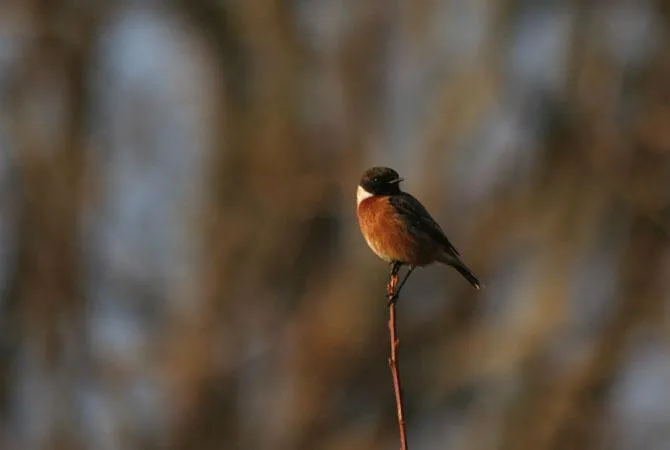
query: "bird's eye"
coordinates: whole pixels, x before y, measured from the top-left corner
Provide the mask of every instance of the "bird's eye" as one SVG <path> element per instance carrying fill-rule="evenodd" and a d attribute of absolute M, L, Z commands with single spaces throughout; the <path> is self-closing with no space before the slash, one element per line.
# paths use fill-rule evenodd
<path fill-rule="evenodd" d="M 377 177 L 373 177 L 372 180 L 372 182 L 377 183 L 381 180 Z"/>

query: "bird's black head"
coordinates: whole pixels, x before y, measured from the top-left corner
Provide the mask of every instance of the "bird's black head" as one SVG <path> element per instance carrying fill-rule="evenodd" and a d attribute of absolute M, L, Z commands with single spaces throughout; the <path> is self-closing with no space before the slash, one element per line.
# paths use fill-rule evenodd
<path fill-rule="evenodd" d="M 372 167 L 364 172 L 359 185 L 363 189 L 368 193 L 374 195 L 391 195 L 400 193 L 399 183 L 403 180 L 395 170 L 387 167 Z"/>

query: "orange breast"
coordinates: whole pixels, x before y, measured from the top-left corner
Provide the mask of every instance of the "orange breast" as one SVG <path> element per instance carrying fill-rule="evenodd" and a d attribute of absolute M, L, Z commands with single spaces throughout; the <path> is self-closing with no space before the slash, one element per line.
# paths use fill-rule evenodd
<path fill-rule="evenodd" d="M 425 265 L 435 261 L 436 251 L 435 244 L 425 237 L 411 233 L 407 225 L 389 202 L 387 196 L 375 196 L 362 201 L 357 207 L 357 215 L 362 233 L 371 249 L 381 258 L 387 261 L 399 261 L 407 264 L 418 265 Z"/>

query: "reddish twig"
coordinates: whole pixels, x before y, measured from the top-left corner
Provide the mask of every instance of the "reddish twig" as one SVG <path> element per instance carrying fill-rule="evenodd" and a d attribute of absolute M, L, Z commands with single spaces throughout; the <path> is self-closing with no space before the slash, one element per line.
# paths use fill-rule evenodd
<path fill-rule="evenodd" d="M 387 287 L 389 318 L 388 326 L 390 335 L 390 356 L 388 361 L 392 376 L 400 438 L 400 450 L 408 450 L 404 416 L 404 409 L 403 394 L 399 372 L 398 352 L 399 340 L 397 337 L 395 311 L 397 295 L 396 287 L 398 284 L 398 272 L 399 266 L 394 266 Z"/>

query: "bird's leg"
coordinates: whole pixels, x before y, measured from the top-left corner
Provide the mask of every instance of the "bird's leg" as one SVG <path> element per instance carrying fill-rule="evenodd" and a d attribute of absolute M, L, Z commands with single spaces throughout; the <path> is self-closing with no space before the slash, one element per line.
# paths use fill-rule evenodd
<path fill-rule="evenodd" d="M 410 265 L 406 274 L 396 289 L 395 285 L 397 284 L 397 273 L 396 276 L 395 283 L 393 283 L 393 292 L 389 296 L 389 304 L 395 303 L 397 301 L 400 291 L 415 268 L 415 266 Z M 388 284 L 391 286 L 391 283 Z"/>
<path fill-rule="evenodd" d="M 391 261 L 389 264 L 391 268 L 390 277 L 397 276 L 401 267 L 401 263 L 397 261 Z"/>
<path fill-rule="evenodd" d="M 408 267 L 408 271 L 400 284 L 397 288 L 396 291 L 396 296 L 397 296 L 409 277 L 415 268 L 416 267 L 411 265 L 409 266 Z"/>
<path fill-rule="evenodd" d="M 389 276 L 389 281 L 387 285 L 387 297 L 391 300 L 394 295 L 395 289 L 398 282 L 398 274 L 401 267 L 401 263 L 397 261 L 393 261 L 390 263 L 391 269 Z"/>

